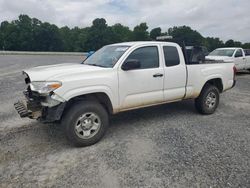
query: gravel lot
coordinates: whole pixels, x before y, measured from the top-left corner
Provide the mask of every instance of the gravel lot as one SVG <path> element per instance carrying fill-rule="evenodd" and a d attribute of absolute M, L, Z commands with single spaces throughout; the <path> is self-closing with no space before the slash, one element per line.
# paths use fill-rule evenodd
<path fill-rule="evenodd" d="M 29 119 L 20 119 L 13 107 L 13 103 L 22 96 L 22 91 L 25 87 L 20 70 L 39 65 L 81 61 L 79 56 L 36 56 L 8 55 L 0 57 L 0 142 L 0 187 L 71 187 L 189 187 L 250 187 L 250 73 L 242 73 L 237 75 L 237 84 L 235 88 L 222 94 L 220 106 L 214 115 L 202 116 L 195 111 L 192 101 L 187 101 L 175 103 L 123 113 L 112 117 L 110 127 L 102 141 L 90 147 L 80 148 L 74 148 L 67 142 L 59 125 L 45 125 Z"/>

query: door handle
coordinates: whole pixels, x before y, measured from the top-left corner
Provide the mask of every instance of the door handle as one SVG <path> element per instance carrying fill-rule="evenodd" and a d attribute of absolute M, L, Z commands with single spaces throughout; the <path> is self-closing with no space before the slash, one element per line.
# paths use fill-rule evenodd
<path fill-rule="evenodd" d="M 159 73 L 155 74 L 152 76 L 156 78 L 157 77 L 163 77 L 163 74 Z"/>

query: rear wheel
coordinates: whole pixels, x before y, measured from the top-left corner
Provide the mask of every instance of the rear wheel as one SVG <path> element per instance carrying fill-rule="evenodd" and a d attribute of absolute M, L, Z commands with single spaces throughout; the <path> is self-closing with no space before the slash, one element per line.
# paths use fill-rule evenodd
<path fill-rule="evenodd" d="M 104 135 L 109 123 L 108 116 L 107 112 L 103 106 L 97 102 L 93 101 L 81 101 L 81 102 L 74 104 L 64 116 L 62 120 L 62 123 L 64 127 L 67 138 L 76 146 L 88 146 L 94 144 L 100 140 Z"/>
<path fill-rule="evenodd" d="M 218 106 L 219 102 L 219 92 L 218 88 L 212 85 L 208 84 L 206 85 L 205 85 L 200 94 L 198 98 L 195 99 L 195 106 L 198 112 L 202 114 L 213 114 Z"/>

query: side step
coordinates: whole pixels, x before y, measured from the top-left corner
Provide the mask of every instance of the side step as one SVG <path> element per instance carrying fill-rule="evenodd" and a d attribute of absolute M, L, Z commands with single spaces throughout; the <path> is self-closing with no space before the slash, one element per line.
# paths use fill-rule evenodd
<path fill-rule="evenodd" d="M 27 108 L 23 103 L 24 102 L 19 101 L 15 103 L 14 102 L 14 106 L 16 110 L 20 116 L 22 118 L 27 117 L 32 113 L 30 112 L 29 112 Z"/>

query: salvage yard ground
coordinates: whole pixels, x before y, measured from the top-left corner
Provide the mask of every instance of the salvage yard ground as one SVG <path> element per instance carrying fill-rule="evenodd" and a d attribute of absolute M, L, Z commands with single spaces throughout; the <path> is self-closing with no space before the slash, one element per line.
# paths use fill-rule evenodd
<path fill-rule="evenodd" d="M 83 148 L 74 148 L 66 141 L 60 126 L 51 124 L 45 125 L 33 120 L 19 118 L 13 107 L 13 103 L 22 96 L 22 91 L 26 88 L 20 70 L 40 65 L 70 62 L 81 62 L 81 56 L 11 55 L 0 55 L 0 62 L 0 187 L 46 187 L 50 186 L 57 187 L 187 187 L 250 187 L 250 73 L 238 73 L 236 87 L 221 95 L 220 104 L 215 114 L 208 116 L 202 116 L 195 111 L 192 100 L 127 112 L 112 117 L 110 126 L 105 137 L 98 143 L 92 146 Z"/>

